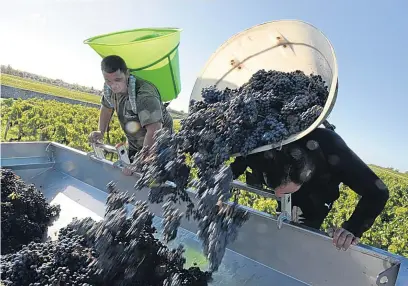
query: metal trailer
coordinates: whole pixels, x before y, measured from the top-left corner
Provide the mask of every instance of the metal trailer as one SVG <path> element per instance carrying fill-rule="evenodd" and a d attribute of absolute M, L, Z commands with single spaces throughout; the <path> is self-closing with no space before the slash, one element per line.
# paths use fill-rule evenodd
<path fill-rule="evenodd" d="M 278 217 L 247 208 L 250 213 L 250 219 L 243 225 L 235 242 L 228 247 L 219 271 L 215 273 L 212 285 L 282 286 L 291 285 L 359 285 L 393 285 L 402 286 L 408 285 L 408 259 L 379 249 L 364 245 L 351 246 L 348 251 L 339 251 L 333 246 L 330 238 L 325 234 L 311 230 L 286 220 L 278 227 Z M 104 153 L 96 152 L 87 153 L 53 142 L 1 143 L 1 167 L 13 170 L 26 182 L 35 184 L 36 188 L 42 191 L 51 204 L 61 204 L 61 213 L 59 219 L 49 228 L 48 235 L 54 239 L 58 229 L 65 226 L 75 217 L 80 218 L 91 217 L 97 221 L 103 218 L 107 194 L 105 190 L 108 182 L 115 181 L 120 190 L 134 193 L 138 200 L 147 200 L 148 190 L 135 190 L 134 185 L 140 175 L 124 176 L 121 171 L 121 162 L 112 162 L 102 158 Z M 195 221 L 183 219 L 177 239 L 170 244 L 171 248 L 182 242 L 186 248 L 187 266 L 196 261 L 202 269 L 206 269 L 207 263 L 201 252 L 201 245 L 196 235 L 197 226 Z M 149 208 L 156 216 L 154 221 L 159 233 L 162 211 L 160 204 L 150 204 Z M 235 187 L 262 195 L 266 194 L 259 190 L 234 181 Z M 94 146 L 96 151 L 101 148 L 113 152 L 117 149 L 107 146 Z M 195 201 L 194 191 L 190 190 L 190 197 Z M 180 209 L 185 210 L 186 206 L 181 204 Z"/>

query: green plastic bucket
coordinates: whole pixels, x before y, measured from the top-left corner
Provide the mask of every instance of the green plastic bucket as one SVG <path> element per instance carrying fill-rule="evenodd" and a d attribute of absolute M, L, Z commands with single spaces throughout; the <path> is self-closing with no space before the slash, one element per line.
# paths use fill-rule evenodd
<path fill-rule="evenodd" d="M 156 86 L 160 93 L 163 102 L 167 102 L 176 99 L 181 90 L 178 49 L 180 38 L 181 29 L 175 28 L 143 28 L 118 32 L 96 36 L 85 40 L 84 43 L 89 45 L 103 58 L 110 55 L 117 55 L 123 58 L 132 74 L 146 80 L 151 82 Z"/>

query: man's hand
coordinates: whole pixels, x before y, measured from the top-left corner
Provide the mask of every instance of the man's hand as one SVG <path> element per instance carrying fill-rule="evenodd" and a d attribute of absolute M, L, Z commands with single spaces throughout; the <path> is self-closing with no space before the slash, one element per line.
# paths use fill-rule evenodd
<path fill-rule="evenodd" d="M 297 206 L 293 206 L 292 209 L 292 221 L 296 223 L 302 224 L 304 219 L 302 210 L 298 207 Z"/>
<path fill-rule="evenodd" d="M 358 244 L 360 239 L 356 237 L 350 232 L 342 228 L 338 228 L 336 229 L 329 229 L 329 235 L 334 238 L 333 239 L 333 244 L 338 250 L 343 249 L 345 252 L 350 246 L 351 245 L 356 245 Z"/>
<path fill-rule="evenodd" d="M 92 132 L 91 132 L 88 138 L 88 139 L 90 143 L 94 143 L 103 141 L 104 134 L 100 131 L 94 131 Z"/>
<path fill-rule="evenodd" d="M 131 176 L 133 173 L 133 171 L 129 168 L 126 166 L 124 167 L 123 167 L 122 171 L 124 175 L 129 176 Z"/>

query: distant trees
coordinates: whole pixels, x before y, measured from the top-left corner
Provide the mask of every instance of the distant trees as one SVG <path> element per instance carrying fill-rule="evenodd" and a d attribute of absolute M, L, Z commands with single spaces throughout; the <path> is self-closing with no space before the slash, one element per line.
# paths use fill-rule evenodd
<path fill-rule="evenodd" d="M 73 84 L 67 83 L 59 79 L 52 79 L 35 74 L 23 71 L 18 70 L 13 68 L 9 65 L 1 65 L 1 73 L 20 77 L 35 81 L 49 84 L 65 88 L 72 90 L 88 93 L 95 95 L 102 96 L 104 91 L 93 88 L 95 87 L 90 87 L 82 86 L 77 84 Z M 176 119 L 184 118 L 187 114 L 183 111 L 178 111 L 168 108 L 168 109 L 172 114 L 172 116 Z"/>
<path fill-rule="evenodd" d="M 18 70 L 13 68 L 9 65 L 5 66 L 6 65 L 1 65 L 1 73 L 17 76 L 28 79 L 36 81 L 54 85 L 74 90 L 92 94 L 102 96 L 102 90 L 98 90 L 93 88 L 94 87 L 88 87 L 76 84 L 72 84 L 64 82 L 63 80 L 57 79 L 50 79 L 50 78 L 31 73 L 23 71 Z"/>

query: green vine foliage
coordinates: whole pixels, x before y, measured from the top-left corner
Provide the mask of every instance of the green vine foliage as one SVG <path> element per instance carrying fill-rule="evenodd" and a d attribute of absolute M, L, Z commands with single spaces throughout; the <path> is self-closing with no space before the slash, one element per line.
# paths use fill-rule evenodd
<path fill-rule="evenodd" d="M 1 128 L 0 141 L 55 141 L 86 152 L 91 150 L 88 141 L 89 133 L 97 129 L 99 114 L 99 109 L 39 99 L 19 100 L 6 99 L 2 101 L 1 110 Z M 388 186 L 390 193 L 390 198 L 384 210 L 375 222 L 372 228 L 363 235 L 362 242 L 400 255 L 408 256 L 408 179 L 406 175 L 389 169 L 373 166 L 373 170 L 384 182 Z M 340 198 L 335 202 L 331 211 L 322 225 L 321 230 L 325 231 L 332 226 L 340 226 L 344 220 L 350 217 L 359 199 L 358 195 L 343 184 L 340 189 Z M 272 199 L 267 199 L 241 190 L 237 199 L 240 204 L 274 215 L 276 214 L 277 202 Z M 106 136 L 105 141 L 113 145 L 117 143 L 127 141 L 115 114 L 110 125 L 109 136 Z M 174 127 L 177 132 L 180 128 L 180 120 L 174 120 Z M 192 177 L 197 177 L 196 172 L 193 168 Z M 245 181 L 245 177 L 241 176 L 238 180 Z"/>
<path fill-rule="evenodd" d="M 52 100 L 33 99 L 25 100 L 17 100 L 7 99 L 2 102 L 1 112 L 2 124 L 1 141 L 53 141 L 61 143 L 73 148 L 85 151 L 91 151 L 91 147 L 88 143 L 88 136 L 92 131 L 97 130 L 99 114 L 99 109 L 57 102 Z M 113 116 L 109 132 L 109 138 L 105 138 L 106 142 L 115 144 L 121 142 L 125 142 L 126 138 L 120 127 L 117 117 Z"/>

